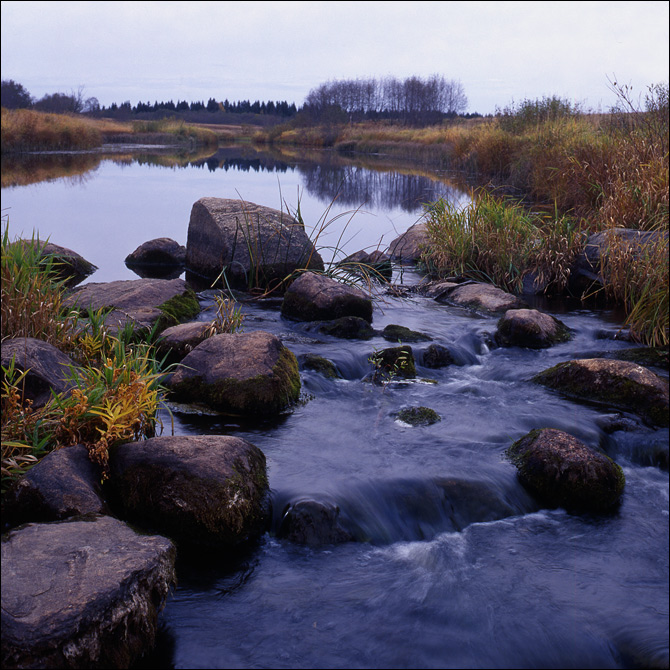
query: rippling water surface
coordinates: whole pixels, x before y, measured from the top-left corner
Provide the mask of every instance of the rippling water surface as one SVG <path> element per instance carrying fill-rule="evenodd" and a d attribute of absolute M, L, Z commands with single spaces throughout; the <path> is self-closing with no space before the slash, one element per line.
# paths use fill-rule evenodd
<path fill-rule="evenodd" d="M 550 303 L 539 305 L 574 329 L 575 339 L 542 352 L 491 346 L 496 320 L 416 296 L 400 299 L 386 296 L 375 306 L 374 328 L 396 323 L 421 331 L 451 351 L 457 363 L 437 370 L 422 366 L 426 342 L 411 344 L 418 364 L 418 380 L 381 386 L 366 382 L 373 351 L 392 345 L 380 337 L 356 342 L 322 336 L 308 325 L 282 320 L 277 309 L 244 305 L 246 329 L 275 332 L 296 355 L 315 352 L 334 362 L 342 377 L 330 380 L 313 371 L 302 370 L 303 402 L 290 413 L 273 422 L 249 424 L 218 417 L 174 413 L 176 434 L 234 434 L 249 440 L 265 452 L 273 501 L 273 525 L 257 544 L 241 556 L 191 556 L 181 559 L 178 587 L 160 617 L 161 635 L 150 667 L 201 668 L 591 668 L 668 667 L 668 475 L 648 454 L 667 445 L 669 431 L 652 429 L 638 422 L 632 431 L 605 431 L 613 409 L 571 402 L 528 381 L 537 372 L 569 358 L 615 354 L 631 345 L 614 338 L 622 323 L 618 314 Z M 131 278 L 121 262 L 141 241 L 165 235 L 184 243 L 191 204 L 204 195 L 236 196 L 236 190 L 249 201 L 277 207 L 279 183 L 284 196 L 302 189 L 304 218 L 321 215 L 333 192 L 314 185 L 350 181 L 348 209 L 367 191 L 370 208 L 349 251 L 364 247 L 377 237 L 401 232 L 419 218 L 422 196 L 465 197 L 448 184 L 417 176 L 420 181 L 367 169 L 279 163 L 257 167 L 219 156 L 182 168 L 104 161 L 87 178 L 4 188 L 3 202 L 14 228 L 37 227 L 55 242 L 77 250 L 102 268 L 90 281 Z M 503 457 L 506 448 L 530 429 L 556 427 L 608 452 L 624 469 L 627 485 L 620 509 L 608 516 L 573 515 L 540 507 L 518 484 L 513 466 Z M 314 501 L 338 507 L 341 521 L 356 541 L 319 547 L 299 546 L 276 535 L 286 507 L 299 501 Z M 442 421 L 413 429 L 395 418 L 400 408 L 422 405 L 436 410 Z M 420 278 L 407 267 L 393 279 L 410 285 Z M 211 294 L 204 293 L 203 305 L 212 306 Z M 421 193 L 411 206 L 407 194 Z"/>

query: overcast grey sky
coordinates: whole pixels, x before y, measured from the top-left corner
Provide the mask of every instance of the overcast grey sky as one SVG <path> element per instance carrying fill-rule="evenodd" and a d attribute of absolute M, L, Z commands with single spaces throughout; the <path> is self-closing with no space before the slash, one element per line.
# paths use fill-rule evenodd
<path fill-rule="evenodd" d="M 101 104 L 162 100 L 285 100 L 301 105 L 310 89 L 334 79 L 438 74 L 461 81 L 468 99 L 468 112 L 490 113 L 510 102 L 556 94 L 596 110 L 609 108 L 615 99 L 608 87 L 608 77 L 634 86 L 634 91 L 644 91 L 649 84 L 668 81 L 669 2 L 414 2 L 136 2 L 56 2 L 3 1 L 1 23 L 2 79 L 19 81 L 35 97 L 84 88 L 85 97 L 96 96 Z"/>

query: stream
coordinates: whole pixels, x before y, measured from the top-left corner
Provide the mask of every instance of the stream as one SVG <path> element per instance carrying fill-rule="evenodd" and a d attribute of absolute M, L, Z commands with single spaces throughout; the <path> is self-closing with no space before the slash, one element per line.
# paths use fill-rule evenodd
<path fill-rule="evenodd" d="M 333 362 L 340 376 L 331 379 L 313 370 L 301 370 L 302 399 L 290 412 L 269 421 L 240 421 L 227 417 L 160 410 L 165 434 L 223 434 L 243 437 L 266 454 L 272 499 L 272 522 L 265 535 L 239 555 L 202 554 L 179 557 L 178 585 L 161 614 L 157 649 L 142 667 L 207 668 L 668 668 L 669 480 L 653 454 L 667 450 L 668 429 L 652 429 L 630 414 L 613 430 L 617 412 L 608 407 L 573 402 L 528 381 L 535 373 L 570 359 L 612 355 L 633 345 L 617 337 L 623 321 L 617 310 L 589 309 L 577 301 L 535 299 L 534 306 L 557 317 L 575 332 L 572 340 L 543 351 L 493 346 L 496 320 L 407 291 L 402 297 L 381 292 L 375 303 L 373 328 L 397 324 L 425 333 L 432 341 L 412 343 L 418 378 L 369 384 L 373 352 L 395 345 L 379 335 L 368 341 L 342 340 L 319 333 L 312 325 L 281 319 L 278 301 L 242 303 L 245 331 L 263 330 L 276 334 L 295 355 L 317 354 Z M 36 229 L 56 243 L 76 250 L 100 268 L 88 281 L 137 278 L 123 263 L 126 254 L 149 238 L 168 236 L 185 245 L 190 206 L 201 196 L 236 197 L 273 207 L 298 205 L 308 226 L 327 211 L 337 249 L 349 253 L 384 241 L 384 246 L 420 218 L 422 204 L 443 196 L 466 203 L 468 195 L 444 177 L 364 165 L 222 153 L 177 166 L 146 159 L 103 158 L 80 174 L 3 186 L 2 207 L 14 235 Z M 543 509 L 518 483 L 514 466 L 505 458 L 505 448 L 533 428 L 560 428 L 611 456 L 624 470 L 627 483 L 620 508 L 608 515 L 571 515 L 561 509 Z M 316 503 L 336 509 L 354 541 L 316 546 L 302 545 L 279 536 L 285 511 L 298 503 Z M 401 408 L 427 406 L 441 417 L 433 425 L 412 427 L 396 419 Z M 456 362 L 438 370 L 423 365 L 423 353 L 431 342 L 448 348 Z M 396 266 L 392 282 L 408 288 L 422 279 L 414 268 Z M 201 320 L 212 319 L 214 292 L 203 291 Z"/>

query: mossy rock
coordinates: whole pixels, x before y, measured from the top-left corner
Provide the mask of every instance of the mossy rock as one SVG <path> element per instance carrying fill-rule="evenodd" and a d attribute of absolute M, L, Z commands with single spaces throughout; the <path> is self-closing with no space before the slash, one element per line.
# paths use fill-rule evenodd
<path fill-rule="evenodd" d="M 370 323 L 361 317 L 353 316 L 345 316 L 322 323 L 319 327 L 319 332 L 323 334 L 343 339 L 351 339 L 368 340 L 375 336 L 375 330 L 371 327 Z"/>
<path fill-rule="evenodd" d="M 510 446 L 506 453 L 511 462 L 516 466 L 519 479 L 540 501 L 551 507 L 562 507 L 572 512 L 593 512 L 600 513 L 610 511 L 618 505 L 625 486 L 625 478 L 621 467 L 606 455 L 587 446 L 573 436 L 555 429 L 535 429 Z"/>
<path fill-rule="evenodd" d="M 419 406 L 415 407 L 405 408 L 399 411 L 397 415 L 397 419 L 405 423 L 415 427 L 420 426 L 427 426 L 441 421 L 441 417 L 432 409 L 427 407 Z"/>
<path fill-rule="evenodd" d="M 601 403 L 608 406 L 636 413 L 652 425 L 667 426 L 669 422 L 669 401 L 668 382 L 646 368 L 631 362 L 597 358 L 574 360 L 559 364 L 536 375 L 533 381 L 558 391 L 571 398 Z"/>
<path fill-rule="evenodd" d="M 157 307 L 164 313 L 164 319 L 159 320 L 159 330 L 163 330 L 168 327 L 176 325 L 190 320 L 196 317 L 201 311 L 199 302 L 195 293 L 192 289 L 187 288 L 183 294 L 174 296 Z"/>
<path fill-rule="evenodd" d="M 331 361 L 319 355 L 307 353 L 299 356 L 298 361 L 300 365 L 303 369 L 312 370 L 321 374 L 327 378 L 335 379 L 341 377 L 334 363 Z"/>
<path fill-rule="evenodd" d="M 415 331 L 403 326 L 393 324 L 389 324 L 382 330 L 382 337 L 387 340 L 393 342 L 410 342 L 429 341 L 433 338 L 425 334 L 418 331 Z"/>

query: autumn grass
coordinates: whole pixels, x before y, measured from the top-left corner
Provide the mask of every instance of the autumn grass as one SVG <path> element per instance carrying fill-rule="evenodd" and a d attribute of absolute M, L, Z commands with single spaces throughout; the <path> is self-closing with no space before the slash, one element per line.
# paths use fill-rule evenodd
<path fill-rule="evenodd" d="M 149 437 L 155 433 L 158 422 L 156 413 L 162 394 L 160 383 L 163 371 L 149 343 L 138 341 L 130 327 L 111 337 L 104 325 L 103 312 L 89 313 L 87 320 L 63 307 L 63 283 L 58 281 L 55 263 L 50 257 L 43 258 L 40 252 L 42 246 L 36 236 L 28 241 L 10 239 L 7 225 L 2 236 L 2 341 L 12 338 L 38 338 L 69 354 L 73 362 L 68 375 L 73 389 L 71 393 L 54 394 L 44 407 L 34 408 L 24 393 L 26 371 L 20 370 L 13 360 L 2 368 L 1 406 L 2 456 L 2 491 L 44 456 L 55 449 L 76 444 L 85 444 L 91 458 L 100 468 L 101 477 L 106 478 L 109 448 L 117 443 Z"/>
<path fill-rule="evenodd" d="M 218 146 L 219 139 L 217 133 L 212 129 L 201 126 L 188 124 L 181 120 L 172 118 L 146 121 L 136 121 L 132 122 L 132 129 L 134 134 L 145 134 L 150 133 L 165 134 L 173 136 L 182 142 L 186 141 L 194 145 L 203 146 L 214 147 Z"/>

